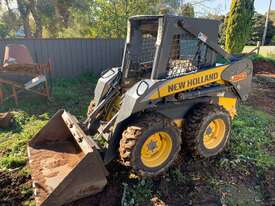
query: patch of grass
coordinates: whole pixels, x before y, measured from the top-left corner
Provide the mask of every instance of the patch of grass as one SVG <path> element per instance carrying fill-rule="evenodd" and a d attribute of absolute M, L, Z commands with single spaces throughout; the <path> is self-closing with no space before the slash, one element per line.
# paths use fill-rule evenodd
<path fill-rule="evenodd" d="M 15 112 L 14 114 L 16 121 L 16 123 L 12 129 L 6 133 L 1 133 L 0 136 L 1 143 L 0 146 L 0 150 L 2 154 L 0 161 L 0 169 L 11 169 L 24 166 L 26 163 L 27 158 L 26 149 L 27 142 L 33 137 L 38 130 L 46 124 L 47 120 L 42 120 L 35 116 L 30 116 L 23 111 L 21 112 Z"/>
<path fill-rule="evenodd" d="M 275 53 L 274 56 L 270 57 L 268 57 L 260 55 L 251 55 L 249 58 L 253 61 L 266 61 L 272 63 L 274 66 L 275 64 Z"/>
<path fill-rule="evenodd" d="M 275 165 L 275 157 L 269 153 L 268 148 L 272 143 L 272 138 L 270 132 L 270 126 L 274 120 L 271 116 L 264 112 L 255 110 L 251 107 L 245 106 L 241 106 L 239 112 L 238 117 L 233 121 L 232 130 L 229 148 L 230 156 L 229 158 L 224 158 L 221 160 L 221 164 L 230 164 L 234 166 L 240 165 L 240 163 L 248 161 L 255 163 L 258 167 L 264 169 Z"/>
<path fill-rule="evenodd" d="M 275 60 L 275 46 L 261 46 L 260 51 L 259 55 L 260 54 L 263 57 L 269 58 Z M 255 46 L 245 46 L 244 50 L 243 51 L 243 52 L 248 53 L 254 49 L 255 48 L 257 47 Z"/>
<path fill-rule="evenodd" d="M 267 57 L 272 59 L 275 60 L 275 53 L 271 52 L 267 52 Z"/>
<path fill-rule="evenodd" d="M 22 155 L 18 156 L 20 155 L 15 156 L 11 155 L 7 155 L 7 156 L 2 157 L 0 163 L 0 165 L 1 167 L 6 169 L 7 168 L 11 169 L 20 167 L 25 166 L 26 162 L 26 158 L 25 155 Z"/>
<path fill-rule="evenodd" d="M 245 179 L 252 178 L 250 181 L 256 181 L 257 177 L 261 179 L 264 171 L 275 166 L 275 157 L 269 149 L 272 144 L 271 128 L 274 123 L 275 118 L 265 112 L 260 111 L 248 106 L 244 106 L 240 106 L 237 118 L 233 122 L 232 129 L 228 151 L 221 154 L 221 158 L 219 158 L 217 162 L 219 165 L 220 170 L 228 171 L 229 175 L 233 172 L 233 178 L 229 181 L 223 177 L 213 177 L 208 179 L 210 184 L 220 196 L 221 203 L 230 206 L 257 205 L 264 205 L 264 191 L 260 188 L 261 186 L 256 183 L 258 185 L 248 184 L 244 181 L 237 180 L 240 175 Z"/>

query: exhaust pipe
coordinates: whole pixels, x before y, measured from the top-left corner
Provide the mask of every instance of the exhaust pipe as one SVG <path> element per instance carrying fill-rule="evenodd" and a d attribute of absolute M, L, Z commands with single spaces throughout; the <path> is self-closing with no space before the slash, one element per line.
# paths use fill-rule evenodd
<path fill-rule="evenodd" d="M 97 144 L 82 131 L 78 124 L 76 118 L 69 113 L 63 110 L 59 110 L 41 130 L 36 135 L 29 143 L 28 150 L 29 163 L 31 170 L 36 204 L 39 206 L 59 206 L 90 195 L 95 194 L 101 191 L 107 183 L 106 177 L 108 173 L 97 149 Z"/>

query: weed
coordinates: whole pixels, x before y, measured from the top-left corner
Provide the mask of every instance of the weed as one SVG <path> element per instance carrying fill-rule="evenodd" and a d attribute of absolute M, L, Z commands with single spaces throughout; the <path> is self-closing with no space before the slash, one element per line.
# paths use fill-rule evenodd
<path fill-rule="evenodd" d="M 126 206 L 141 205 L 150 202 L 150 200 L 152 197 L 152 195 L 153 181 L 149 179 L 141 179 L 135 184 L 125 185 L 124 197 L 125 197 L 122 203 L 122 206 Z"/>
<path fill-rule="evenodd" d="M 175 168 L 175 169 L 172 168 L 171 170 L 170 168 L 169 175 L 171 177 L 172 181 L 176 183 L 177 184 L 182 184 L 188 181 L 189 180 L 187 176 L 183 175 L 179 168 Z"/>
<path fill-rule="evenodd" d="M 32 189 L 29 187 L 25 185 L 24 184 L 21 188 L 21 192 L 22 196 L 31 196 L 33 193 Z"/>
<path fill-rule="evenodd" d="M 31 173 L 29 168 L 27 167 L 25 167 L 19 171 L 18 174 L 21 176 L 25 176 L 26 177 L 30 176 Z"/>
<path fill-rule="evenodd" d="M 23 202 L 23 204 L 21 205 L 26 206 L 36 206 L 36 203 L 34 201 L 30 200 Z"/>

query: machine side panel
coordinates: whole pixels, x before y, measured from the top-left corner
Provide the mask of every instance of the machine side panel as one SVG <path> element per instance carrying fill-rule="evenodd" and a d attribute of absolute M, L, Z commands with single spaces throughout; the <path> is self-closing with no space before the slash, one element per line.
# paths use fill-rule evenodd
<path fill-rule="evenodd" d="M 104 74 L 100 77 L 97 83 L 94 93 L 94 100 L 96 105 L 99 103 L 109 90 L 114 82 L 115 79 L 119 77 L 118 76 L 120 72 L 120 68 L 113 68 L 109 70 Z"/>
<path fill-rule="evenodd" d="M 209 69 L 199 72 L 188 75 L 183 76 L 167 81 L 167 80 L 161 85 L 160 86 L 159 90 L 152 94 L 153 95 L 149 98 L 152 100 L 158 99 L 159 98 L 168 96 L 176 93 L 181 92 L 211 83 L 216 82 L 221 80 L 221 74 L 225 69 L 228 65 Z"/>
<path fill-rule="evenodd" d="M 251 91 L 252 85 L 253 65 L 251 60 L 249 59 L 243 59 L 241 60 L 236 62 L 232 64 L 222 72 L 222 79 L 226 81 L 231 83 L 234 87 L 238 94 L 244 102 L 248 97 L 249 92 Z"/>

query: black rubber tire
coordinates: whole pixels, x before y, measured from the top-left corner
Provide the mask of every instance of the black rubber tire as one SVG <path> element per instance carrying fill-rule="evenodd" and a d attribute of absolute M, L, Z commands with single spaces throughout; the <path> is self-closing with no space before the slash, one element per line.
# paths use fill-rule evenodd
<path fill-rule="evenodd" d="M 129 126 L 123 131 L 119 149 L 120 157 L 122 164 L 132 167 L 135 173 L 141 176 L 156 176 L 165 171 L 169 168 L 176 158 L 181 148 L 182 138 L 181 140 L 180 130 L 172 122 L 172 121 L 160 115 L 152 114 L 146 114 L 133 123 Z M 141 160 L 141 148 L 143 144 L 149 136 L 158 131 L 162 131 L 167 132 L 170 136 L 172 140 L 172 149 L 170 154 L 166 161 L 157 167 L 148 167 L 143 164 Z"/>
<path fill-rule="evenodd" d="M 186 121 L 184 125 L 183 132 L 183 140 L 188 150 L 192 153 L 194 157 L 210 157 L 216 155 L 222 151 L 225 147 L 230 135 L 231 127 L 231 119 L 229 113 L 222 107 L 218 105 L 212 104 L 203 104 L 201 105 L 197 105 L 187 116 Z M 223 139 L 220 144 L 215 147 L 216 148 L 209 149 L 204 146 L 203 140 L 203 136 L 206 129 L 210 122 L 218 118 L 223 120 L 226 126 L 225 133 Z"/>

